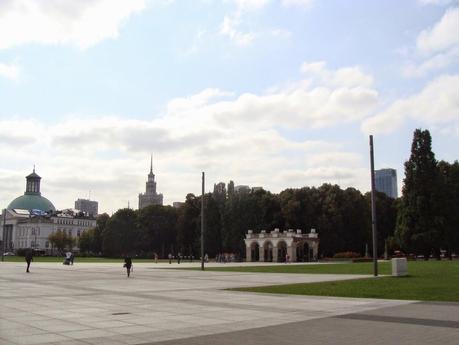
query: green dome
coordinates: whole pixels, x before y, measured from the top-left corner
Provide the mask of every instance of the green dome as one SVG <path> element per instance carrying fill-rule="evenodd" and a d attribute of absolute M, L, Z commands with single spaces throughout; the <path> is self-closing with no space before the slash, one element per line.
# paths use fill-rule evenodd
<path fill-rule="evenodd" d="M 8 205 L 7 209 L 24 209 L 29 210 L 36 209 L 44 211 L 48 211 L 50 210 L 55 211 L 54 205 L 46 198 L 39 195 L 29 194 L 25 194 L 15 199 Z"/>

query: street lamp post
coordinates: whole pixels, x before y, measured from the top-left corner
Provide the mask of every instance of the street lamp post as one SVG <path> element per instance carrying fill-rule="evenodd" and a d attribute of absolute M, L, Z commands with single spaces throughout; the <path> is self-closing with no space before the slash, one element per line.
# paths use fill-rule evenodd
<path fill-rule="evenodd" d="M 371 176 L 371 201 L 372 223 L 373 256 L 374 276 L 378 276 L 378 266 L 377 261 L 378 257 L 377 250 L 377 227 L 376 208 L 375 181 L 374 160 L 373 137 L 372 135 L 369 136 L 370 144 L 370 154 Z"/>
<path fill-rule="evenodd" d="M 206 173 L 202 172 L 202 188 L 201 207 L 201 270 L 204 270 L 204 207 L 205 179 L 205 174 Z"/>

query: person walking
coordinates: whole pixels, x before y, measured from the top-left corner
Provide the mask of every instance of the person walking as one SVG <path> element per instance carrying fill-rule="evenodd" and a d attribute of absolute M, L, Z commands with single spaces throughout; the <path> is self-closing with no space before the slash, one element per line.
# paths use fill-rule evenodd
<path fill-rule="evenodd" d="M 177 260 L 178 264 L 180 264 L 181 258 L 181 253 L 179 252 L 177 256 Z"/>
<path fill-rule="evenodd" d="M 170 253 L 168 254 L 169 264 L 171 264 L 172 260 L 172 254 Z"/>
<path fill-rule="evenodd" d="M 26 251 L 25 256 L 25 260 L 27 264 L 26 274 L 31 272 L 29 270 L 31 261 L 33 261 L 33 251 L 30 249 Z"/>
<path fill-rule="evenodd" d="M 125 264 L 124 262 L 124 267 L 126 268 L 127 274 L 128 279 L 130 276 L 131 271 L 132 267 L 132 260 L 130 256 L 126 256 L 124 260 Z"/>

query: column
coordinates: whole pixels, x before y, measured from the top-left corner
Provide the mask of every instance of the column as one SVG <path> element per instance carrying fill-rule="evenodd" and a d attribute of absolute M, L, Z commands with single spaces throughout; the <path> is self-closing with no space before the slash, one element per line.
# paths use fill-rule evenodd
<path fill-rule="evenodd" d="M 313 249 L 313 259 L 314 261 L 318 261 L 318 243 L 313 243 L 312 247 Z"/>
<path fill-rule="evenodd" d="M 264 262 L 265 261 L 264 252 L 264 248 L 263 246 L 259 246 L 259 260 L 260 262 Z"/>
<path fill-rule="evenodd" d="M 278 248 L 277 246 L 273 246 L 272 249 L 272 258 L 273 260 L 271 261 L 276 262 L 278 261 Z"/>
<path fill-rule="evenodd" d="M 290 262 L 296 262 L 296 249 L 293 244 L 289 246 L 287 246 L 287 253 L 290 258 Z"/>
<path fill-rule="evenodd" d="M 246 262 L 250 262 L 252 261 L 251 254 L 251 246 L 248 244 L 246 244 Z"/>

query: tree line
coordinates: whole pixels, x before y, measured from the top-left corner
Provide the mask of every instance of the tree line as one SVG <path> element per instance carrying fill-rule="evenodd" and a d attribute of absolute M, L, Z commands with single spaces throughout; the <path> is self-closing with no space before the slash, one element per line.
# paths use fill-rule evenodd
<path fill-rule="evenodd" d="M 317 230 L 320 240 L 319 257 L 330 257 L 339 252 L 351 251 L 364 255 L 366 245 L 371 243 L 371 193 L 363 194 L 355 188 L 342 189 L 338 185 L 324 184 L 319 187 L 288 188 L 277 195 L 264 190 L 234 190 L 234 183 L 230 182 L 227 186 L 223 183 L 215 184 L 213 193 L 205 193 L 205 251 L 211 258 L 220 253 L 234 253 L 242 259 L 245 255 L 244 237 L 249 228 L 255 231 L 279 229 L 301 229 L 307 233 L 313 228 Z M 436 162 L 431 149 L 431 140 L 428 131 L 415 130 L 411 156 L 405 165 L 405 176 L 402 197 L 395 200 L 382 193 L 376 192 L 376 208 L 378 223 L 378 253 L 384 253 L 386 243 L 390 250 L 401 249 L 407 253 L 439 255 L 441 249 L 445 249 L 448 253 L 459 252 L 459 163 Z M 169 206 L 152 205 L 139 210 L 120 209 L 110 217 L 106 214 L 99 216 L 96 227 L 83 233 L 79 240 L 80 251 L 105 256 L 135 255 L 153 257 L 154 253 L 163 258 L 169 254 L 198 257 L 200 252 L 201 206 L 201 197 L 189 193 L 180 209 Z"/>
<path fill-rule="evenodd" d="M 270 231 L 276 228 L 285 229 L 301 229 L 308 232 L 313 228 L 318 230 L 321 241 L 320 250 L 321 256 L 331 256 L 337 252 L 349 250 L 364 254 L 365 246 L 370 240 L 371 221 L 370 212 L 370 193 L 363 195 L 354 188 L 341 189 L 338 185 L 325 184 L 319 187 L 306 187 L 298 189 L 288 189 L 277 195 L 264 190 L 234 192 L 220 189 L 204 195 L 205 211 L 205 251 L 211 258 L 220 253 L 233 253 L 243 258 L 245 254 L 245 246 L 243 240 L 248 229 L 256 231 L 265 230 Z M 96 228 L 85 231 L 80 237 L 79 244 L 81 252 L 111 256 L 118 256 L 126 254 L 153 257 L 154 253 L 164 258 L 170 253 L 174 255 L 180 253 L 184 256 L 198 256 L 200 252 L 201 206 L 201 196 L 188 194 L 184 203 L 179 209 L 168 206 L 152 205 L 140 210 L 120 209 L 110 217 L 106 214 L 99 216 Z M 382 221 L 379 228 L 380 250 L 384 249 L 384 240 L 393 234 L 396 220 L 396 212 L 393 200 L 382 193 L 377 193 L 377 212 Z"/>
<path fill-rule="evenodd" d="M 407 253 L 423 254 L 426 259 L 431 255 L 439 258 L 443 249 L 449 258 L 453 252 L 459 255 L 459 165 L 457 161 L 450 163 L 443 161 L 438 162 L 432 150 L 432 140 L 429 131 L 417 129 L 414 133 L 410 158 L 405 164 L 405 176 L 402 194 L 398 207 L 395 237 L 397 244 Z"/>

